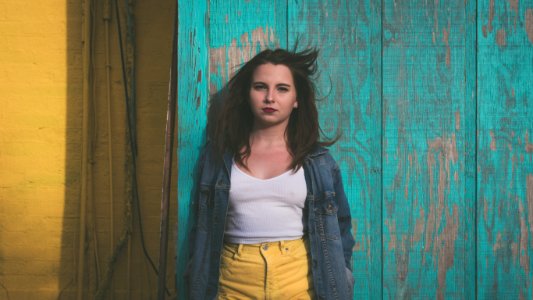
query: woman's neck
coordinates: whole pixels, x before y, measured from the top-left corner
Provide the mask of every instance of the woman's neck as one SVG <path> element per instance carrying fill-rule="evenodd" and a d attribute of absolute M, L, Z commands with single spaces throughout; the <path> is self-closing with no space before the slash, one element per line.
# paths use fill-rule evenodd
<path fill-rule="evenodd" d="M 265 128 L 254 128 L 251 134 L 250 139 L 251 144 L 266 146 L 285 146 L 287 142 L 286 141 L 286 127 L 276 126 L 272 126 Z"/>

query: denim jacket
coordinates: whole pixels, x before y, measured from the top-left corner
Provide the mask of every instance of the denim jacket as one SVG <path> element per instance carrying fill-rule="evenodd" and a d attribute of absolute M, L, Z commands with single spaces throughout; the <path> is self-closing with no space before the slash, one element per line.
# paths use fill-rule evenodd
<path fill-rule="evenodd" d="M 349 206 L 344 190 L 338 166 L 325 147 L 316 147 L 306 158 L 303 166 L 308 193 L 305 201 L 304 216 L 304 232 L 309 243 L 311 266 L 314 289 L 316 299 L 352 299 L 354 279 L 352 275 L 351 266 L 352 249 L 354 242 L 351 232 L 351 219 Z M 219 275 L 220 257 L 223 244 L 230 186 L 232 154 L 225 154 L 223 163 L 216 164 L 209 144 L 200 158 L 200 179 L 197 194 L 192 209 L 194 223 L 190 238 L 190 258 L 186 275 L 189 299 L 214 299 L 217 295 Z"/>

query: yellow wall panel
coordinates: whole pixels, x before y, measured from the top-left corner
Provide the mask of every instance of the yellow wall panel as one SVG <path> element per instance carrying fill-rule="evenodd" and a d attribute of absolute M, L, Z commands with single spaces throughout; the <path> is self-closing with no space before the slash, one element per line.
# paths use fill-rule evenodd
<path fill-rule="evenodd" d="M 146 299 L 155 296 L 157 279 L 142 251 L 136 211 L 128 211 L 127 204 L 131 190 L 124 95 L 114 10 L 111 15 L 110 38 L 110 52 L 111 138 L 107 131 L 108 122 L 106 88 L 105 40 L 103 14 L 103 1 L 93 1 L 92 16 L 92 41 L 89 128 L 83 128 L 82 1 L 0 1 L 0 258 L 0 299 L 76 299 L 79 242 L 82 150 L 82 132 L 88 129 L 89 159 L 88 189 L 84 264 L 83 299 L 93 299 L 103 282 L 107 267 L 112 266 L 114 273 L 111 287 L 102 299 Z M 133 8 L 136 33 L 137 107 L 139 191 L 141 212 L 146 246 L 150 256 L 157 266 L 159 247 L 159 215 L 164 147 L 164 134 L 174 1 L 166 0 L 155 3 L 136 3 Z M 133 215 L 131 239 L 119 253 L 115 265 L 107 265 L 112 252 L 111 242 L 116 246 L 124 230 L 127 214 Z M 168 289 L 173 290 L 173 257 L 169 255 Z M 108 144 L 112 145 L 112 174 L 110 174 Z M 110 197 L 109 175 L 113 177 L 113 198 Z M 125 27 L 125 7 L 121 6 L 123 30 Z M 176 235 L 170 231 L 169 238 Z"/>

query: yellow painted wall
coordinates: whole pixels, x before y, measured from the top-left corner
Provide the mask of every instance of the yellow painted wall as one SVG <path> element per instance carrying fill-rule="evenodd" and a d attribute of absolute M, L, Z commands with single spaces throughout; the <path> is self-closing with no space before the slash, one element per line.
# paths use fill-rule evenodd
<path fill-rule="evenodd" d="M 92 299 L 103 282 L 112 250 L 111 242 L 116 245 L 125 227 L 125 204 L 129 196 L 129 187 L 124 98 L 114 14 L 110 31 L 111 73 L 111 140 L 108 134 L 105 64 L 105 45 L 102 1 L 94 1 L 92 12 L 92 34 L 90 120 L 90 126 L 83 129 L 82 1 L 16 1 L 0 0 L 0 299 L 75 299 L 77 287 L 80 211 L 83 130 L 88 129 L 90 147 L 85 247 L 83 293 L 85 299 Z M 148 253 L 157 266 L 159 250 L 159 224 L 165 120 L 174 0 L 134 1 L 136 39 L 138 162 L 138 178 L 141 213 Z M 111 288 L 103 299 L 155 299 L 158 279 L 142 253 L 137 216 L 133 210 L 132 238 L 117 256 Z M 173 293 L 173 250 L 175 230 L 170 228 L 168 275 L 169 291 Z M 112 145 L 113 207 L 110 201 L 108 148 L 110 140 Z M 171 225 L 175 223 L 175 201 L 171 201 Z M 125 29 L 125 17 L 122 24 Z"/>

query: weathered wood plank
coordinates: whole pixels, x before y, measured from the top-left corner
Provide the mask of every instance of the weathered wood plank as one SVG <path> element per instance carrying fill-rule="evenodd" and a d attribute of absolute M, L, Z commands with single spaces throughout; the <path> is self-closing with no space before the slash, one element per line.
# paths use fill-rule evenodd
<path fill-rule="evenodd" d="M 188 256 L 188 232 L 190 224 L 190 203 L 193 187 L 194 171 L 200 148 L 205 138 L 206 111 L 208 99 L 208 23 L 208 0 L 196 0 L 194 1 L 178 1 L 178 96 L 178 110 L 177 114 L 178 134 L 178 152 L 177 156 L 178 162 L 177 188 L 178 198 L 178 225 L 176 275 L 177 284 L 176 286 L 180 299 L 186 299 L 183 278 Z"/>
<path fill-rule="evenodd" d="M 269 48 L 286 47 L 287 35 L 286 1 L 277 0 L 273 1 L 234 1 L 212 0 L 210 6 L 210 47 L 209 51 L 210 61 L 210 90 L 213 94 L 224 85 L 241 64 L 247 61 L 260 51 Z"/>
<path fill-rule="evenodd" d="M 317 46 L 321 52 L 319 63 L 320 76 L 318 81 L 319 99 L 318 107 L 322 126 L 327 136 L 334 137 L 338 132 L 343 136 L 331 149 L 342 170 L 345 190 L 350 203 L 353 222 L 353 232 L 356 242 L 354 249 L 353 263 L 356 299 L 381 299 L 381 183 L 380 179 L 381 159 L 381 66 L 380 3 L 375 1 L 288 1 L 289 48 L 299 39 L 301 48 L 311 45 Z"/>
<path fill-rule="evenodd" d="M 478 2 L 478 112 L 479 126 L 478 149 L 478 192 L 477 227 L 478 231 L 477 276 L 478 293 L 479 299 L 533 299 L 533 231 L 533 144 L 530 140 L 533 130 L 533 1 L 504 1 L 484 0 Z"/>
<path fill-rule="evenodd" d="M 474 263 L 466 241 L 474 239 L 474 228 L 465 220 L 472 215 L 472 210 L 465 198 L 465 190 L 474 187 L 466 185 L 473 180 L 467 178 L 466 171 L 471 168 L 465 159 L 468 146 L 465 139 L 470 129 L 465 128 L 465 113 L 471 114 L 472 97 L 465 94 L 471 91 L 471 86 L 466 87 L 468 49 L 465 40 L 467 29 L 467 8 L 464 1 L 410 1 L 406 2 L 384 1 L 383 14 L 383 137 L 384 141 L 383 166 L 383 288 L 384 298 L 420 299 L 471 298 L 475 296 L 469 284 L 473 279 L 467 274 Z"/>
<path fill-rule="evenodd" d="M 183 276 L 188 255 L 188 229 L 191 223 L 190 216 L 190 206 L 195 167 L 201 147 L 205 140 L 206 114 L 210 92 L 214 93 L 224 85 L 237 67 L 261 50 L 268 47 L 272 48 L 286 45 L 286 3 L 281 1 L 269 2 L 233 1 L 178 1 L 179 22 L 178 43 L 178 74 L 179 78 L 178 97 L 178 228 L 177 250 L 178 258 L 176 271 L 179 299 L 185 299 Z"/>

